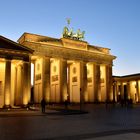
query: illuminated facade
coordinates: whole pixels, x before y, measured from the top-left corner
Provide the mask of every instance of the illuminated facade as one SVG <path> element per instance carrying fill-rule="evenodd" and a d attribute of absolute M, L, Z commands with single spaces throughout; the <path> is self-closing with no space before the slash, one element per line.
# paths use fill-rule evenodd
<path fill-rule="evenodd" d="M 33 52 L 31 49 L 14 42 L 2 36 L 0 36 L 0 107 L 8 107 L 16 105 L 20 105 L 27 106 L 28 103 L 30 99 L 30 86 L 31 88 L 30 79 L 30 72 L 31 74 L 30 65 L 31 61 L 30 57 Z"/>
<path fill-rule="evenodd" d="M 126 101 L 128 99 L 132 99 L 133 103 L 135 103 L 140 102 L 140 73 L 138 74 L 128 75 L 124 76 L 120 77 L 122 76 L 114 76 L 113 79 L 113 94 L 115 98 L 114 98 L 116 102 L 118 102 L 123 99 L 124 100 Z"/>
<path fill-rule="evenodd" d="M 58 39 L 45 36 L 37 35 L 28 33 L 24 33 L 18 40 L 19 44 L 26 46 L 34 51 L 31 57 L 31 60 L 34 65 L 34 91 L 33 98 L 35 103 L 40 103 L 41 99 L 44 98 L 49 102 L 53 102 L 58 103 L 68 100 L 71 102 L 78 103 L 81 101 L 86 102 L 98 102 L 113 101 L 112 82 L 112 67 L 113 61 L 116 57 L 111 55 L 108 48 L 104 48 L 96 46 L 90 45 L 87 42 L 73 39 L 63 38 Z"/>

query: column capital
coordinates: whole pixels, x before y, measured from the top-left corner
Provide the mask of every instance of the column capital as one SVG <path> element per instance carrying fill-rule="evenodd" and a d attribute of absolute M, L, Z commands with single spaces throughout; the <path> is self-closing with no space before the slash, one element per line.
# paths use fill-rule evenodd
<path fill-rule="evenodd" d="M 30 64 L 30 62 L 24 61 L 21 62 L 24 64 Z"/>
<path fill-rule="evenodd" d="M 58 60 L 63 61 L 67 61 L 67 59 L 61 58 Z"/>
<path fill-rule="evenodd" d="M 86 65 L 88 63 L 85 61 L 79 61 L 80 63 Z"/>
<path fill-rule="evenodd" d="M 100 66 L 102 64 L 97 62 L 96 61 L 95 65 Z"/>

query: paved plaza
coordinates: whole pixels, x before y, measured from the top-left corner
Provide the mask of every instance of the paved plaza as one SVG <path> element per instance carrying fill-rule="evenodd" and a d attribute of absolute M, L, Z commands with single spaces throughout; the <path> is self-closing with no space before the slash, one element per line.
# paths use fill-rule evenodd
<path fill-rule="evenodd" d="M 38 108 L 35 110 L 16 109 L 14 110 L 0 110 L 0 140 L 82 140 L 80 139 L 87 140 L 119 140 L 117 139 L 124 140 L 140 140 L 140 105 L 135 105 L 132 107 L 121 107 L 120 105 L 116 105 L 110 104 L 111 105 L 97 104 L 85 104 L 82 108 L 85 112 L 76 111 L 80 108 L 78 105 L 68 106 L 69 111 L 64 111 L 64 106 L 55 106 L 46 108 L 46 113 L 44 114 L 41 113 L 40 108 Z"/>

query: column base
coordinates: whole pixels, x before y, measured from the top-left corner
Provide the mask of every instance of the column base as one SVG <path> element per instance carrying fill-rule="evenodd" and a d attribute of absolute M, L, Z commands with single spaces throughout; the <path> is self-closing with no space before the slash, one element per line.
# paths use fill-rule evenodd
<path fill-rule="evenodd" d="M 29 110 L 29 104 L 25 105 L 22 105 L 21 107 L 27 110 Z"/>
<path fill-rule="evenodd" d="M 11 109 L 11 105 L 4 105 L 3 108 L 6 109 Z"/>
<path fill-rule="evenodd" d="M 22 108 L 29 108 L 29 105 L 27 103 L 26 105 L 22 105 Z"/>

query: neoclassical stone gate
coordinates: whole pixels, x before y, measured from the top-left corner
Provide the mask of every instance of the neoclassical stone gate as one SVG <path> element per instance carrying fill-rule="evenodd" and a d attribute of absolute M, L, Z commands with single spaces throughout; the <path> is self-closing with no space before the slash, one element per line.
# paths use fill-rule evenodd
<path fill-rule="evenodd" d="M 49 102 L 55 102 L 59 103 L 64 101 L 68 99 L 71 102 L 80 102 L 81 100 L 85 102 L 105 102 L 106 100 L 111 101 L 113 100 L 112 88 L 112 69 L 113 61 L 116 57 L 111 55 L 108 48 L 104 48 L 92 45 L 90 45 L 85 41 L 75 40 L 66 38 L 62 38 L 58 39 L 45 36 L 37 35 L 36 34 L 24 33 L 18 40 L 19 43 L 35 51 L 31 57 L 31 60 L 34 65 L 34 102 L 39 103 L 43 97 Z"/>

